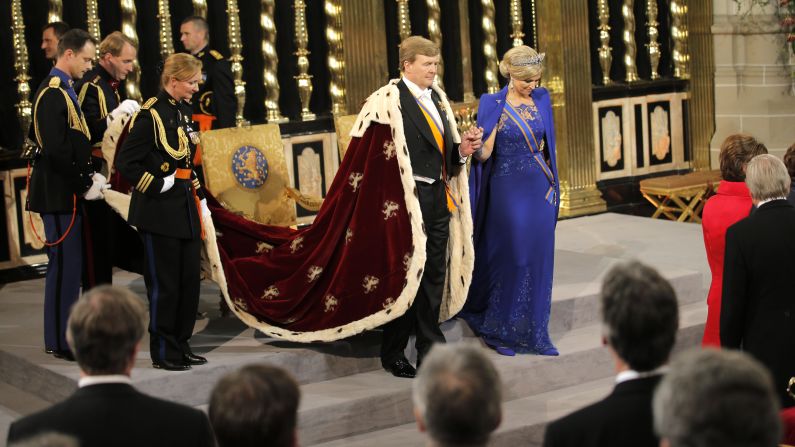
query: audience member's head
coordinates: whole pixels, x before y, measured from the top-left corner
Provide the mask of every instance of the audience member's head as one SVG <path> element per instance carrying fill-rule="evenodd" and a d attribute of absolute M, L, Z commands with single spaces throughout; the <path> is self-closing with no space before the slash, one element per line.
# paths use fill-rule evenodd
<path fill-rule="evenodd" d="M 782 161 L 773 155 L 763 154 L 755 157 L 749 162 L 746 171 L 746 183 L 750 192 L 753 202 L 756 204 L 763 201 L 775 199 L 786 198 L 790 190 L 791 180 L 787 169 Z"/>
<path fill-rule="evenodd" d="M 741 182 L 745 180 L 745 168 L 749 161 L 757 155 L 768 153 L 766 146 L 750 135 L 741 133 L 731 135 L 726 138 L 722 144 L 719 155 L 720 165 L 720 169 L 723 180 L 735 182 Z"/>
<path fill-rule="evenodd" d="M 58 21 L 46 24 L 42 29 L 42 43 L 40 48 L 44 51 L 45 57 L 50 60 L 54 60 L 57 56 L 58 52 L 58 45 L 61 38 L 69 29 L 69 25 L 64 22 Z"/>
<path fill-rule="evenodd" d="M 207 22 L 202 16 L 190 16 L 181 21 L 180 32 L 180 39 L 187 52 L 192 54 L 196 54 L 209 44 L 209 27 Z"/>
<path fill-rule="evenodd" d="M 129 374 L 133 367 L 139 343 L 145 333 L 148 321 L 148 313 L 143 300 L 124 287 L 106 285 L 97 287 L 88 291 L 73 305 L 68 322 L 67 340 L 82 371 L 89 375 Z"/>
<path fill-rule="evenodd" d="M 78 29 L 71 29 L 62 36 L 58 44 L 56 67 L 63 71 L 74 79 L 81 79 L 84 74 L 92 68 L 92 64 L 95 57 L 96 45 L 96 41 L 89 33 L 84 30 Z"/>
<path fill-rule="evenodd" d="M 763 366 L 746 354 L 736 351 L 707 349 L 688 352 L 674 361 L 655 393 L 653 404 L 655 430 L 661 439 L 661 446 L 674 447 L 773 447 L 778 444 L 780 433 L 780 423 L 778 411 L 778 400 L 773 391 L 770 374 Z"/>
<path fill-rule="evenodd" d="M 300 393 L 297 383 L 287 372 L 280 368 L 268 365 L 248 365 L 223 377 L 216 385 L 211 394 L 209 406 L 209 416 L 219 447 L 259 447 L 263 446 L 290 447 L 297 445 L 296 424 Z"/>
<path fill-rule="evenodd" d="M 788 171 L 791 180 L 795 180 L 795 143 L 793 143 L 787 150 L 783 158 L 783 161 Z"/>
<path fill-rule="evenodd" d="M 678 306 L 675 292 L 669 282 L 654 269 L 635 260 L 613 267 L 608 273 L 603 282 L 601 294 L 602 317 L 606 342 L 621 362 L 631 369 L 640 372 L 651 371 L 663 365 L 668 359 L 676 338 L 678 327 Z"/>
<path fill-rule="evenodd" d="M 134 63 L 137 56 L 137 44 L 131 39 L 119 31 L 114 31 L 105 37 L 99 45 L 99 64 L 115 79 L 120 81 L 126 79 L 127 75 L 134 69 Z"/>
<path fill-rule="evenodd" d="M 19 442 L 14 442 L 9 445 L 9 447 L 80 447 L 80 443 L 75 437 L 60 433 L 52 432 L 46 432 L 28 438 Z"/>
<path fill-rule="evenodd" d="M 473 345 L 461 343 L 457 344 L 436 344 L 424 360 L 413 385 L 414 412 L 420 431 L 427 432 L 430 445 L 439 446 L 485 446 L 491 434 L 501 422 L 501 383 L 497 370 L 481 348 Z"/>

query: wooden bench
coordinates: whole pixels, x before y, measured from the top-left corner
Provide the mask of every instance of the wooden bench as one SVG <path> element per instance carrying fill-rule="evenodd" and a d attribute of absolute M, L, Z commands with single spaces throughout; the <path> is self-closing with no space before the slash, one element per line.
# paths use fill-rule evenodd
<path fill-rule="evenodd" d="M 640 190 L 643 195 L 656 209 L 651 218 L 657 218 L 663 215 L 669 219 L 681 222 L 688 221 L 701 223 L 700 213 L 704 205 L 704 200 L 716 187 L 721 179 L 719 171 L 700 171 L 681 175 L 674 175 L 645 179 L 640 182 Z"/>

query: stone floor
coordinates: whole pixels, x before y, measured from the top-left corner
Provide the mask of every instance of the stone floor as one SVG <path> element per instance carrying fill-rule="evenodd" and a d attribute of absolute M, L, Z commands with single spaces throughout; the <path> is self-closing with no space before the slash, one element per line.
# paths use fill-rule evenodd
<path fill-rule="evenodd" d="M 489 352 L 501 373 L 505 389 L 505 417 L 492 445 L 540 445 L 546 423 L 607 394 L 612 387 L 612 365 L 606 349 L 601 346 L 597 296 L 603 274 L 618 261 L 635 258 L 658 268 L 677 290 L 682 312 L 678 350 L 698 345 L 706 315 L 705 296 L 710 278 L 699 225 L 669 222 L 613 213 L 559 221 L 556 237 L 555 279 L 550 330 L 562 356 L 547 358 L 525 355 L 508 358 Z M 151 368 L 148 351 L 141 351 L 132 379 L 139 390 L 204 409 L 210 390 L 220 376 L 252 361 L 277 364 L 291 371 L 302 385 L 302 402 L 299 417 L 301 445 L 349 446 L 409 446 L 423 443 L 412 422 L 410 393 L 411 381 L 390 376 L 380 369 L 377 354 L 380 335 L 376 330 L 334 343 L 302 345 L 264 337 L 231 317 L 221 317 L 217 308 L 218 292 L 213 283 L 203 283 L 200 310 L 207 312 L 208 317 L 198 321 L 192 343 L 197 353 L 208 356 L 210 363 L 187 372 L 165 372 Z M 75 364 L 57 360 L 42 352 L 42 279 L 1 285 L 0 295 L 0 445 L 12 420 L 67 397 L 75 388 L 79 373 Z M 442 326 L 449 341 L 477 341 L 465 325 L 454 320 Z M 115 283 L 129 285 L 135 292 L 145 294 L 141 277 L 121 271 L 114 276 Z"/>

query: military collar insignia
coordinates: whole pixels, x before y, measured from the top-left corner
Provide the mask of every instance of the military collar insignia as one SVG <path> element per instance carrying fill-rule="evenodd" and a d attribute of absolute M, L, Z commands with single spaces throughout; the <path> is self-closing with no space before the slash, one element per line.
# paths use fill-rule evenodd
<path fill-rule="evenodd" d="M 169 97 L 168 100 L 170 104 L 175 105 L 177 104 L 175 100 L 173 98 Z"/>

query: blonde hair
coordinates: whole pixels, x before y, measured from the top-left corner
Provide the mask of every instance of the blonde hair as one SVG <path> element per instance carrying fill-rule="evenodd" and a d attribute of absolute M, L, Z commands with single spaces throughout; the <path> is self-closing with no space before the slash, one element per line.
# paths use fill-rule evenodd
<path fill-rule="evenodd" d="M 173 78 L 179 81 L 187 81 L 198 72 L 200 72 L 202 67 L 202 62 L 192 55 L 184 53 L 176 53 L 168 57 L 165 62 L 161 76 L 161 86 L 165 87 L 169 80 Z"/>
<path fill-rule="evenodd" d="M 541 75 L 543 71 L 543 67 L 541 63 L 533 64 L 528 64 L 531 58 L 539 57 L 537 51 L 530 47 L 525 45 L 510 48 L 504 55 L 502 60 L 499 65 L 499 70 L 503 77 L 508 78 L 515 78 L 521 80 L 525 80 L 536 77 Z"/>
<path fill-rule="evenodd" d="M 113 56 L 119 56 L 125 44 L 131 45 L 134 49 L 138 50 L 137 44 L 130 38 L 119 31 L 114 31 L 103 39 L 99 46 L 99 50 L 100 58 L 109 53 Z"/>
<path fill-rule="evenodd" d="M 417 55 L 421 55 L 429 57 L 434 57 L 440 54 L 439 48 L 435 43 L 430 40 L 420 36 L 410 36 L 402 41 L 399 46 L 399 69 L 402 73 L 404 67 L 405 62 L 413 63 Z"/>

